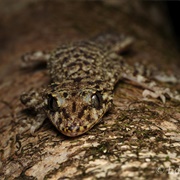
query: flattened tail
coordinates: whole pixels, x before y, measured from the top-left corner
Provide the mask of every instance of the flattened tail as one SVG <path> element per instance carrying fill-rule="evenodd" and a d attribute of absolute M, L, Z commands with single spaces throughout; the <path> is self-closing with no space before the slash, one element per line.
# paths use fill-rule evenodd
<path fill-rule="evenodd" d="M 128 50 L 135 40 L 135 38 L 130 36 L 127 36 L 123 34 L 114 33 L 106 32 L 107 33 L 103 33 L 96 36 L 91 39 L 93 41 L 103 46 L 106 46 L 109 51 L 112 51 L 117 53 L 120 54 Z"/>

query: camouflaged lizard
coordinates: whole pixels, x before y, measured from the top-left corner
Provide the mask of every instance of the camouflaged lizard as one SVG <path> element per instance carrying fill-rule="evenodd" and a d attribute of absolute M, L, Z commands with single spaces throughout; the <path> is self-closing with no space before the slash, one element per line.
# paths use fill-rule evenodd
<path fill-rule="evenodd" d="M 102 35 L 87 41 L 83 41 L 66 44 L 59 47 L 50 53 L 44 53 L 40 51 L 24 55 L 23 59 L 26 64 L 36 61 L 46 61 L 50 73 L 51 83 L 47 88 L 43 88 L 37 91 L 33 90 L 22 95 L 21 98 L 22 103 L 28 107 L 33 108 L 37 113 L 36 123 L 31 126 L 31 133 L 32 133 L 41 126 L 47 116 L 57 129 L 63 134 L 71 137 L 80 135 L 91 129 L 96 124 L 100 121 L 106 112 L 111 108 L 113 99 L 113 94 L 116 83 L 121 79 L 125 78 L 130 80 L 139 82 L 137 73 L 135 73 L 136 69 L 126 64 L 120 54 L 128 49 L 133 42 L 133 38 L 111 34 L 105 34 L 107 35 Z M 165 98 L 162 91 L 158 96 L 156 92 L 150 91 L 158 97 Z M 154 95 L 146 92 L 145 96 L 149 94 L 152 96 Z"/>

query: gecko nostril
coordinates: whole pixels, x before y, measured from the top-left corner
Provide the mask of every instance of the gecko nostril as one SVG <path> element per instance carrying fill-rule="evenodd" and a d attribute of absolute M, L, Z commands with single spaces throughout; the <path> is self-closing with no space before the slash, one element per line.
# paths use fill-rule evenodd
<path fill-rule="evenodd" d="M 78 126 L 74 125 L 72 125 L 68 127 L 68 131 L 72 132 L 76 132 L 78 128 Z"/>

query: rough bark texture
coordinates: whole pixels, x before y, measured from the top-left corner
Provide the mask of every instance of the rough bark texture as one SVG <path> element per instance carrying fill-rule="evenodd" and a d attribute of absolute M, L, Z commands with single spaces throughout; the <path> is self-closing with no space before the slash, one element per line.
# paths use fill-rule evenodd
<path fill-rule="evenodd" d="M 72 1 L 67 2 L 63 1 L 31 1 L 6 7 L 1 1 L 0 32 L 1 30 L 0 39 L 1 44 L 0 55 L 0 98 L 0 179 L 114 179 L 126 178 L 145 179 L 171 179 L 180 178 L 180 103 L 175 101 L 169 100 L 164 104 L 158 99 L 144 100 L 142 96 L 142 89 L 120 81 L 116 89 L 113 109 L 105 116 L 101 122 L 90 131 L 80 137 L 72 138 L 68 138 L 59 133 L 51 124 L 47 119 L 46 123 L 33 135 L 30 134 L 27 122 L 32 120 L 33 116 L 32 112 L 25 109 L 19 100 L 20 94 L 34 87 L 36 88 L 47 84 L 49 80 L 46 70 L 29 69 L 23 70 L 20 68 L 21 64 L 20 56 L 26 52 L 34 50 L 49 50 L 64 42 L 85 39 L 104 31 L 113 30 L 136 37 L 131 54 L 126 58 L 131 62 L 143 62 L 155 64 L 165 71 L 170 72 L 178 73 L 179 68 L 178 59 L 179 55 L 175 48 L 175 44 L 173 41 L 169 24 L 164 13 L 164 7 L 159 3 L 123 1 L 100 1 L 99 2 L 83 1 L 76 2 Z M 176 90 L 180 89 L 179 85 L 167 85 Z"/>

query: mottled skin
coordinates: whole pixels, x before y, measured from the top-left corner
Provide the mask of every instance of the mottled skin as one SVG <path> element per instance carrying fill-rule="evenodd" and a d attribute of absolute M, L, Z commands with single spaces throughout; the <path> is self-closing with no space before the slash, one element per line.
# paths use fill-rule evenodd
<path fill-rule="evenodd" d="M 58 130 L 62 133 L 68 136 L 77 136 L 84 133 L 94 126 L 98 122 L 100 121 L 103 116 L 109 109 L 112 105 L 113 93 L 114 87 L 118 80 L 122 77 L 122 73 L 125 72 L 122 59 L 118 54 L 126 49 L 132 42 L 132 38 L 107 34 L 102 36 L 99 36 L 89 41 L 84 41 L 63 45 L 55 50 L 49 55 L 41 52 L 36 52 L 23 57 L 24 61 L 27 64 L 33 61 L 42 61 L 43 59 L 47 62 L 52 82 L 46 89 L 42 89 L 38 91 L 33 90 L 28 93 L 24 93 L 21 97 L 22 103 L 29 107 L 34 108 L 38 115 L 37 119 L 37 123 L 33 124 L 31 130 L 32 133 L 41 125 L 46 117 L 48 117 Z"/>
<path fill-rule="evenodd" d="M 47 88 L 36 91 L 35 90 L 22 94 L 21 99 L 22 103 L 29 107 L 33 108 L 37 113 L 36 123 L 32 125 L 31 130 L 32 133 L 41 126 L 45 118 L 48 117 L 58 130 L 65 135 L 73 137 L 80 135 L 92 128 L 95 124 L 99 122 L 112 105 L 113 93 L 115 85 L 120 79 L 125 78 L 135 81 L 137 81 L 134 74 L 136 70 L 124 63 L 123 59 L 119 54 L 127 49 L 132 44 L 133 39 L 129 37 L 119 36 L 110 34 L 106 34 L 95 38 L 88 41 L 84 41 L 63 45 L 54 50 L 51 54 L 46 54 L 41 52 L 37 52 L 24 56 L 24 62 L 27 64 L 33 61 L 46 61 L 49 69 L 52 82 Z"/>

